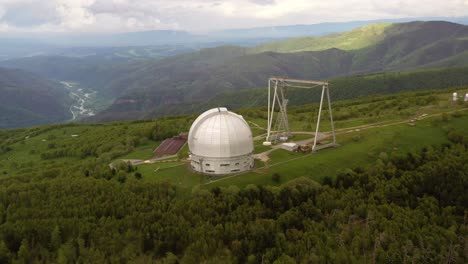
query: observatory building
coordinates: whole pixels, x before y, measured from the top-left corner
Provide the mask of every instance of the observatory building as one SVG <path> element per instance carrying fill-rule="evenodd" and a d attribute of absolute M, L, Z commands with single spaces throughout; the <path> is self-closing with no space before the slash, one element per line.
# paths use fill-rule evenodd
<path fill-rule="evenodd" d="M 201 114 L 193 123 L 190 129 L 188 137 L 188 142 L 190 153 L 191 168 L 195 171 L 207 174 L 219 175 L 236 173 L 252 169 L 254 165 L 254 161 L 252 155 L 254 149 L 252 133 L 249 126 L 242 116 L 229 111 L 223 107 L 211 109 Z"/>

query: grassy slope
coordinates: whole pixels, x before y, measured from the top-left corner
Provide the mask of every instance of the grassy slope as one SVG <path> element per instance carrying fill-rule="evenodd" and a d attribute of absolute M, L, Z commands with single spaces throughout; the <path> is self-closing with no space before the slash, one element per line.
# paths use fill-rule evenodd
<path fill-rule="evenodd" d="M 203 186 L 226 186 L 230 185 L 245 186 L 251 183 L 258 184 L 277 184 L 272 181 L 271 174 L 276 173 L 288 176 L 280 181 L 284 182 L 297 177 L 306 176 L 319 181 L 325 176 L 332 176 L 351 168 L 364 167 L 384 155 L 401 155 L 411 151 L 415 151 L 429 145 L 439 145 L 447 142 L 446 133 L 449 128 L 455 128 L 461 131 L 468 129 L 468 118 L 466 107 L 461 117 L 452 116 L 449 121 L 442 121 L 439 114 L 456 110 L 461 108 L 447 104 L 450 93 L 438 94 L 436 101 L 426 105 L 408 105 L 404 111 L 398 110 L 398 105 L 393 109 L 383 104 L 386 100 L 382 97 L 381 101 L 360 104 L 349 108 L 354 108 L 363 110 L 368 115 L 337 121 L 336 127 L 341 131 L 338 137 L 341 147 L 325 150 L 315 154 L 307 155 L 278 150 L 273 152 L 268 169 L 260 168 L 252 172 L 214 182 Z M 177 185 L 182 186 L 189 186 L 196 182 L 201 182 L 198 174 L 195 181 L 185 166 L 179 166 L 172 169 L 167 169 L 162 172 L 149 171 L 151 180 L 164 179 L 170 179 L 170 175 L 177 175 Z M 347 133 L 349 127 L 383 122 L 386 124 L 408 119 L 423 114 L 436 115 L 425 120 L 417 121 L 414 127 L 407 124 L 398 124 L 385 126 L 381 128 L 361 129 Z M 293 113 L 291 119 L 293 129 L 300 130 L 304 127 L 304 121 L 298 121 L 297 117 L 302 114 Z M 378 116 L 369 116 L 373 109 L 380 112 Z M 329 130 L 329 124 L 324 120 L 322 129 Z M 263 126 L 261 119 L 249 119 Z M 404 101 L 404 95 L 391 100 Z M 265 150 L 260 144 L 255 144 L 260 148 L 257 152 Z M 292 108 L 291 112 L 298 111 L 302 107 Z M 379 110 L 377 105 L 383 105 L 385 110 Z M 420 98 L 426 98 L 431 95 L 425 95 Z M 285 163 L 277 164 L 288 160 L 292 160 Z M 204 183 L 208 183 L 205 178 Z M 158 165 L 149 165 L 155 167 Z"/>
<path fill-rule="evenodd" d="M 402 155 L 410 151 L 415 151 L 430 145 L 439 145 L 447 142 L 446 134 L 450 127 L 462 131 L 468 131 L 468 110 L 465 105 L 461 115 L 448 115 L 448 120 L 442 120 L 440 113 L 456 111 L 462 108 L 448 104 L 449 93 L 437 95 L 437 100 L 427 105 L 407 105 L 404 110 L 396 110 L 401 106 L 390 107 L 392 100 L 403 101 L 405 96 L 379 102 L 365 103 L 355 106 L 347 106 L 348 109 L 356 108 L 368 113 L 367 117 L 363 116 L 336 121 L 336 127 L 339 131 L 338 142 L 342 145 L 337 148 L 325 150 L 319 153 L 306 155 L 295 153 L 290 153 L 282 150 L 274 151 L 268 169 L 262 168 L 253 172 L 212 183 L 207 186 L 227 186 L 232 184 L 244 187 L 250 183 L 267 184 L 274 184 L 271 177 L 272 173 L 277 173 L 288 178 L 282 178 L 281 183 L 294 178 L 304 176 L 320 181 L 324 176 L 333 176 L 350 168 L 363 167 L 380 158 L 382 152 L 386 155 Z M 387 125 L 418 116 L 424 114 L 433 115 L 432 117 L 416 122 L 416 126 L 411 126 L 404 124 Z M 371 123 L 376 123 L 387 126 L 366 129 L 362 128 L 350 130 L 349 127 L 367 125 Z M 299 114 L 293 114 L 292 123 L 293 129 L 300 129 L 302 125 L 295 117 Z M 325 121 L 323 130 L 329 130 L 329 124 Z M 286 160 L 292 160 L 286 163 L 275 165 Z M 383 113 L 377 106 L 382 105 Z M 377 112 L 381 112 L 378 116 L 374 116 Z M 462 91 L 468 93 L 468 88 Z"/>
<path fill-rule="evenodd" d="M 405 124 L 359 132 L 354 132 L 347 135 L 343 135 L 339 136 L 340 147 L 333 149 L 325 150 L 319 153 L 308 155 L 287 152 L 283 150 L 275 151 L 270 162 L 274 165 L 266 169 L 261 169 L 241 176 L 235 177 L 210 184 L 209 186 L 226 186 L 230 185 L 245 186 L 249 184 L 275 184 L 270 177 L 274 173 L 278 173 L 282 176 L 281 183 L 298 177 L 305 176 L 320 182 L 323 177 L 333 175 L 357 167 L 365 167 L 372 162 L 379 158 L 380 153 L 401 154 L 411 151 L 419 150 L 425 146 L 430 145 L 439 145 L 447 142 L 445 132 L 444 126 L 438 126 L 443 124 L 431 121 L 418 122 L 417 127 L 411 127 Z M 466 124 L 468 118 L 466 115 L 452 124 L 452 126 L 462 129 L 468 129 Z M 358 135 L 360 137 L 359 141 L 354 141 L 352 137 Z M 275 165 L 276 163 L 288 160 L 292 161 L 281 164 Z"/>
<path fill-rule="evenodd" d="M 321 37 L 310 37 L 296 38 L 280 41 L 266 43 L 249 49 L 249 53 L 257 53 L 271 51 L 282 53 L 293 52 L 327 50 L 325 49 L 336 48 L 344 50 L 354 50 L 364 48 L 377 43 L 385 38 L 385 30 L 393 25 L 389 23 L 377 23 L 358 28 L 350 31 L 338 34 L 333 34 Z"/>
<path fill-rule="evenodd" d="M 325 150 L 312 155 L 293 153 L 277 150 L 272 153 L 268 169 L 261 167 L 265 165 L 257 161 L 258 170 L 205 185 L 212 179 L 190 172 L 184 162 L 174 161 L 140 165 L 137 170 L 143 174 L 143 181 L 169 181 L 182 188 L 183 192 L 189 191 L 195 186 L 202 184 L 203 187 L 234 185 L 244 186 L 250 183 L 265 184 L 274 184 L 271 177 L 272 173 L 280 173 L 282 183 L 295 177 L 306 176 L 318 181 L 325 176 L 333 176 L 349 168 L 364 167 L 371 162 L 382 157 L 383 151 L 388 155 L 398 155 L 430 145 L 439 145 L 446 142 L 446 134 L 449 128 L 455 128 L 462 132 L 468 130 L 468 120 L 467 105 L 450 105 L 447 100 L 453 90 L 439 92 L 426 92 L 415 94 L 403 94 L 396 96 L 386 96 L 339 102 L 335 103 L 336 126 L 339 132 L 338 139 L 341 147 Z M 125 135 L 137 135 L 152 128 L 157 122 L 142 122 L 138 123 L 120 123 L 101 125 L 69 125 L 16 130 L 13 134 L 17 140 L 6 146 L 11 146 L 12 150 L 0 155 L 0 173 L 8 175 L 27 175 L 28 171 L 36 171 L 45 175 L 56 167 L 65 166 L 71 170 L 85 170 L 84 164 L 100 164 L 104 169 L 112 155 L 104 151 L 117 143 L 129 140 Z M 50 150 L 50 145 L 66 145 L 73 149 L 78 149 L 90 141 L 98 142 L 99 150 L 103 151 L 97 158 L 61 157 L 45 160 L 41 159 L 41 154 Z M 316 111 L 316 105 L 291 107 L 290 112 L 291 128 L 296 131 L 311 130 L 315 122 L 310 111 Z M 148 158 L 158 142 L 143 140 L 136 148 L 129 148 L 130 152 L 119 158 Z M 422 114 L 437 115 L 417 122 L 415 127 L 404 124 L 398 124 L 366 129 L 362 128 L 349 132 L 351 127 L 377 123 L 384 124 L 410 119 Z M 258 115 L 262 109 L 252 109 L 239 112 L 248 120 L 264 127 L 265 121 Z M 186 130 L 192 117 L 173 120 L 181 124 L 187 124 L 180 127 L 178 131 Z M 437 114 L 465 109 L 457 115 L 448 114 L 445 121 Z M 261 140 L 256 142 L 256 152 L 264 151 Z M 329 131 L 329 122 L 322 120 L 322 131 Z M 8 142 L 13 139 L 3 136 L 0 132 L 3 142 Z M 255 135 L 262 134 L 263 130 L 253 129 Z M 461 93 L 468 92 L 468 88 L 457 90 Z M 291 159 L 295 159 L 285 163 L 277 164 Z M 308 137 L 298 135 L 298 139 Z M 79 137 L 71 137 L 76 133 Z M 92 167 L 87 166 L 92 172 Z"/>

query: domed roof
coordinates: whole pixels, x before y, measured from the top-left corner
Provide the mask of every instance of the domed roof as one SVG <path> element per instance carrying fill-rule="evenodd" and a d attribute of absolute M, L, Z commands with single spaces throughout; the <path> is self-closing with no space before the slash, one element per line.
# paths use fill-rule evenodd
<path fill-rule="evenodd" d="M 234 157 L 249 154 L 253 152 L 253 142 L 252 133 L 249 126 L 242 116 L 229 111 L 223 107 L 211 109 L 200 115 L 193 123 L 189 131 L 188 140 L 189 147 L 192 154 L 205 157 Z"/>

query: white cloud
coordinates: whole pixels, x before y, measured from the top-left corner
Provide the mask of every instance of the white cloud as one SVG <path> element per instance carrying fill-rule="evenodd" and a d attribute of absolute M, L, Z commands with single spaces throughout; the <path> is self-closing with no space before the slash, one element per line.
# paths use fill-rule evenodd
<path fill-rule="evenodd" d="M 293 24 L 307 24 L 323 22 L 362 20 L 389 18 L 415 17 L 456 16 L 468 16 L 468 0 L 430 0 L 422 2 L 418 0 L 325 0 L 173 0 L 0 0 L 0 31 L 76 31 L 80 32 L 129 31 L 160 29 L 182 29 L 192 31 L 202 31 L 226 28 L 231 28 Z"/>
<path fill-rule="evenodd" d="M 87 9 L 96 1 L 92 0 L 58 0 L 56 9 L 57 13 L 61 19 L 60 25 L 65 29 L 72 29 L 70 30 L 79 29 L 92 25 L 96 22 L 96 17 Z"/>

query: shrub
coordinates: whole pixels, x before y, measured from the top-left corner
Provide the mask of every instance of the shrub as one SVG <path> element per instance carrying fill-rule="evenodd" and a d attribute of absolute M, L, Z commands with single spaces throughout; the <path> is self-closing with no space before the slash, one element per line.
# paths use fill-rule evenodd
<path fill-rule="evenodd" d="M 278 183 L 280 182 L 281 178 L 280 174 L 276 173 L 275 172 L 272 176 L 272 178 L 273 182 Z"/>

